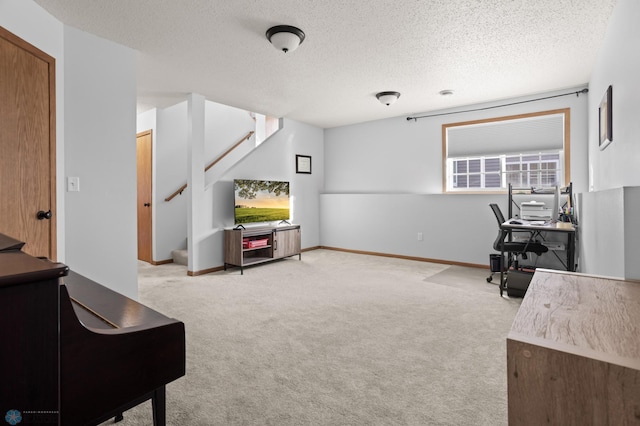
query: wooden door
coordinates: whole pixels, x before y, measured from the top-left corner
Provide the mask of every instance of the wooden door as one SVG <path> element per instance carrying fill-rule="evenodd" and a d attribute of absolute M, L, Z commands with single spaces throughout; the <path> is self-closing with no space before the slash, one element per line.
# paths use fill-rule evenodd
<path fill-rule="evenodd" d="M 55 59 L 0 27 L 0 232 L 26 243 L 23 249 L 28 254 L 56 259 L 55 138 Z"/>
<path fill-rule="evenodd" d="M 137 213 L 138 235 L 138 259 L 146 262 L 153 263 L 152 248 L 152 131 L 148 131 L 137 134 Z"/>

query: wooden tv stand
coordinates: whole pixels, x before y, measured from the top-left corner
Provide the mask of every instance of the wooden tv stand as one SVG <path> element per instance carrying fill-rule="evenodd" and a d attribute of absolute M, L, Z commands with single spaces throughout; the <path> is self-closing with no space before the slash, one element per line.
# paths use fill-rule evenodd
<path fill-rule="evenodd" d="M 299 225 L 292 225 L 288 226 L 250 227 L 243 229 L 225 229 L 224 270 L 228 265 L 241 267 L 241 275 L 245 266 L 253 265 L 296 255 L 301 259 L 301 230 Z"/>
<path fill-rule="evenodd" d="M 607 426 L 640 424 L 640 328 L 640 282 L 568 272 L 537 269 L 515 318 L 507 340 L 508 404 L 509 425 L 590 425 Z"/>

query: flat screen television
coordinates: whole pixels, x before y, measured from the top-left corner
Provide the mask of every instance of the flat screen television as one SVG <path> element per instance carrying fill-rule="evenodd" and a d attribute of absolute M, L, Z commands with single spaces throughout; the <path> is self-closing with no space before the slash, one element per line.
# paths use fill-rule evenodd
<path fill-rule="evenodd" d="M 234 205 L 234 219 L 236 225 L 263 222 L 288 221 L 290 217 L 289 182 L 285 181 L 261 180 L 244 180 L 236 179 L 234 182 L 234 192 L 235 196 Z"/>

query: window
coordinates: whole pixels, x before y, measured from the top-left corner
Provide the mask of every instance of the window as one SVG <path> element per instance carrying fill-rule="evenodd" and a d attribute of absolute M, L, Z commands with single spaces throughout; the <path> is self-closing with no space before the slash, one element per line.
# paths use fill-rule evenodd
<path fill-rule="evenodd" d="M 562 182 L 560 178 L 560 153 L 539 153 L 537 154 L 505 156 L 506 183 L 518 188 L 543 187 L 549 187 L 562 186 Z"/>
<path fill-rule="evenodd" d="M 488 188 L 500 188 L 500 158 L 496 157 L 479 157 L 475 158 L 462 158 L 452 159 L 452 179 L 453 187 L 457 189 Z"/>
<path fill-rule="evenodd" d="M 509 184 L 517 188 L 546 188 L 565 185 L 569 180 L 569 109 L 558 110 L 469 122 L 456 123 L 443 125 L 443 148 L 444 192 L 466 192 L 501 191 L 506 189 Z"/>
<path fill-rule="evenodd" d="M 460 158 L 450 158 L 450 167 L 452 171 L 451 184 L 453 190 L 501 190 L 509 184 L 517 188 L 527 188 L 534 187 L 538 188 L 562 186 L 560 160 L 561 155 L 557 153 L 540 153 L 536 154 L 526 154 Z"/>

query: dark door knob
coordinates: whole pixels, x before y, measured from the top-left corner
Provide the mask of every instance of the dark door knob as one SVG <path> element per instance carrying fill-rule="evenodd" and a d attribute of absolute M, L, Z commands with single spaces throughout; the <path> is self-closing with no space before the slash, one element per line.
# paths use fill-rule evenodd
<path fill-rule="evenodd" d="M 52 214 L 51 210 L 49 210 L 46 212 L 45 212 L 41 210 L 37 212 L 37 218 L 38 220 L 51 219 L 52 215 Z"/>
<path fill-rule="evenodd" d="M 144 203 L 145 208 L 146 207 L 149 207 L 150 205 L 150 203 Z"/>

